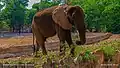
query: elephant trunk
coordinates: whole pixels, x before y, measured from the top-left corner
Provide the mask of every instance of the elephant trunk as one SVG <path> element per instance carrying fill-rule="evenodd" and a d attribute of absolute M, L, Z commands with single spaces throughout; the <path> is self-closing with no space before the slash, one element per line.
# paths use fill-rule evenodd
<path fill-rule="evenodd" d="M 78 31 L 79 35 L 80 41 L 76 41 L 76 44 L 81 45 L 82 45 L 86 43 L 86 29 L 84 24 L 82 23 L 81 25 L 76 23 L 76 27 Z"/>
<path fill-rule="evenodd" d="M 77 9 L 73 17 L 74 19 L 74 23 L 79 33 L 80 40 L 79 43 L 80 44 L 82 45 L 85 44 L 86 40 L 86 29 L 84 21 L 84 14 L 82 10 L 82 9 L 79 8 L 81 7 L 76 7 L 80 9 Z M 76 42 L 77 42 L 77 41 L 76 40 Z"/>
<path fill-rule="evenodd" d="M 85 32 L 80 32 L 82 31 L 78 30 L 80 39 L 80 41 L 78 41 L 78 44 L 82 44 L 81 45 L 85 44 L 86 40 Z M 76 42 L 77 44 L 77 41 Z"/>

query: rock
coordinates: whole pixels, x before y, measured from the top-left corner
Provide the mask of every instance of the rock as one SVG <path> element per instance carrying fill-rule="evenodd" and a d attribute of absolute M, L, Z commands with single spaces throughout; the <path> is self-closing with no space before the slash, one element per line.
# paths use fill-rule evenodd
<path fill-rule="evenodd" d="M 96 57 L 97 61 L 96 65 L 97 63 L 96 68 L 100 68 L 98 67 L 102 66 L 100 65 L 104 63 L 104 55 L 103 51 L 98 50 L 93 53 Z"/>
<path fill-rule="evenodd" d="M 11 57 L 15 57 L 17 55 L 13 54 L 8 53 L 0 55 L 0 59 L 8 58 Z"/>
<path fill-rule="evenodd" d="M 113 56 L 112 60 L 113 58 L 113 63 L 120 64 L 120 52 L 119 51 Z"/>

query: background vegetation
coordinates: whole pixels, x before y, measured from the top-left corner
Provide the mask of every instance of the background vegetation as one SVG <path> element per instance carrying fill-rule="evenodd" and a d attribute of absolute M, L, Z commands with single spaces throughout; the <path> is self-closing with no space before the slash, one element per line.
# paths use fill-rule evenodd
<path fill-rule="evenodd" d="M 85 20 L 87 27 L 87 28 L 89 31 L 93 31 L 93 28 L 95 32 L 105 32 L 120 33 L 120 11 L 119 13 L 120 9 L 120 1 L 118 0 L 68 0 L 66 1 L 72 5 L 77 5 L 82 7 L 85 13 Z M 0 0 L 0 28 L 4 28 L 6 27 L 8 29 L 12 28 L 11 29 L 15 26 L 17 26 L 16 24 L 22 25 L 27 24 L 27 25 L 29 24 L 30 25 L 32 21 L 32 18 L 37 11 L 42 9 L 47 8 L 52 6 L 57 5 L 60 3 L 60 0 L 51 0 L 53 1 L 47 0 L 41 0 L 41 2 L 39 3 L 34 4 L 31 9 L 29 9 L 27 8 L 28 4 L 28 0 Z"/>

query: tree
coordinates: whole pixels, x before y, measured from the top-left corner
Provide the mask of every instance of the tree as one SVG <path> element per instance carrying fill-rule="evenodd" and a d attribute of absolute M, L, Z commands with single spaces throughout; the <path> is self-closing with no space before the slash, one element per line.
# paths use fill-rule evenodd
<path fill-rule="evenodd" d="M 8 22 L 10 23 L 9 26 L 13 28 L 14 31 L 14 28 L 19 27 L 19 32 L 21 28 L 21 27 L 24 23 L 24 19 L 25 15 L 26 7 L 28 4 L 27 5 L 28 0 L 5 0 L 3 1 L 5 4 L 5 9 L 3 9 L 1 14 L 4 16 L 0 17 L 4 19 L 2 20 L 8 20 L 6 22 L 10 21 Z"/>
<path fill-rule="evenodd" d="M 59 4 L 59 1 L 55 1 L 54 3 L 54 1 L 50 2 L 46 1 L 42 1 L 39 3 L 33 4 L 32 8 L 38 9 L 37 10 L 37 11 L 47 8 L 54 6 Z"/>
<path fill-rule="evenodd" d="M 34 14 L 38 11 L 37 10 L 33 8 L 31 9 L 26 10 L 25 16 L 26 20 L 25 18 L 25 24 L 29 24 L 28 25 L 32 23 L 33 18 Z"/>

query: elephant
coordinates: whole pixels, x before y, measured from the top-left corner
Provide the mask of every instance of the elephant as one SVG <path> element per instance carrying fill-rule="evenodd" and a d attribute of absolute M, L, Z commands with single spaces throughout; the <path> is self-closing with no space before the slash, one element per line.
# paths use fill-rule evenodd
<path fill-rule="evenodd" d="M 57 34 L 58 37 L 60 41 L 60 53 L 63 53 L 64 51 L 64 45 L 65 41 L 66 41 L 71 49 L 71 54 L 74 54 L 74 50 L 75 48 L 72 40 L 71 33 L 71 28 L 68 28 L 64 25 L 64 27 L 62 27 L 63 25 L 57 24 L 57 23 L 54 18 L 53 15 L 53 14 L 55 11 L 55 9 L 59 6 L 52 6 L 54 7 L 47 8 L 43 10 L 37 12 L 34 16 L 32 22 L 32 26 L 33 40 L 34 43 L 34 35 L 36 39 L 36 45 L 37 43 L 36 47 L 33 42 L 34 47 L 32 48 L 34 48 L 34 52 L 37 52 L 39 49 L 41 47 L 43 55 L 47 55 L 47 52 L 45 46 L 45 42 L 47 38 L 55 36 Z M 77 43 L 81 45 L 85 44 L 86 40 L 86 35 L 85 37 L 86 29 L 84 21 L 84 13 L 81 7 L 77 6 L 68 6 L 64 8 L 65 12 L 64 13 L 66 14 L 68 22 L 68 23 L 66 24 L 71 25 L 73 26 L 74 24 L 77 29 L 79 33 L 80 41 L 76 41 Z M 63 22 L 62 24 L 63 24 L 67 22 Z"/>

